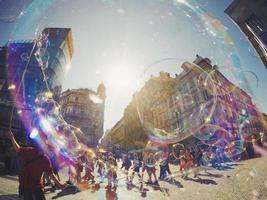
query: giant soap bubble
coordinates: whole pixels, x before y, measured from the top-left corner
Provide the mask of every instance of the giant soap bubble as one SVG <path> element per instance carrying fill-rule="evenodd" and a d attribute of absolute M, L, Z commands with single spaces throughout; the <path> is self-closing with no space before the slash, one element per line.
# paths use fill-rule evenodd
<path fill-rule="evenodd" d="M 240 102 L 240 97 L 236 95 L 248 92 L 252 95 L 251 84 L 258 84 L 258 77 L 250 71 L 244 71 L 239 58 L 235 44 L 231 38 L 226 27 L 218 19 L 208 12 L 197 2 L 183 0 L 161 1 L 150 1 L 158 7 L 165 6 L 169 9 L 156 19 L 151 19 L 149 13 L 136 9 L 132 18 L 127 18 L 127 10 L 132 7 L 125 4 L 127 9 L 122 9 L 121 1 L 100 1 L 99 4 L 122 17 L 119 21 L 125 21 L 125 27 L 133 26 L 140 23 L 138 34 L 142 34 L 141 29 L 153 32 L 151 36 L 145 45 L 135 34 L 122 36 L 139 45 L 132 48 L 143 48 L 150 45 L 155 48 L 148 50 L 162 53 L 150 56 L 150 51 L 146 51 L 138 58 L 146 63 L 140 71 L 140 75 L 136 81 L 138 91 L 133 97 L 142 129 L 152 143 L 160 144 L 153 151 L 150 158 L 153 165 L 165 159 L 167 154 L 171 152 L 177 159 L 180 153 L 189 143 L 182 143 L 193 138 L 204 144 L 223 149 L 227 157 L 234 161 L 239 160 L 244 149 L 244 143 L 250 133 L 241 131 L 247 128 L 242 109 L 234 109 L 241 104 L 251 104 L 250 99 L 243 99 L 247 102 Z M 47 1 L 35 0 L 25 7 L 23 16 L 21 12 L 24 7 L 24 1 L 20 0 L 14 12 L 1 12 L 7 5 L 7 0 L 0 0 L 0 21 L 9 22 L 16 20 L 17 24 L 10 38 L 20 39 L 22 35 L 27 35 L 30 30 L 36 28 L 35 40 L 15 43 L 9 43 L 7 50 L 9 55 L 8 62 L 8 74 L 14 74 L 16 67 L 23 66 L 19 72 L 21 76 L 16 79 L 9 78 L 9 85 L 17 108 L 21 108 L 25 98 L 29 103 L 30 112 L 22 112 L 20 116 L 31 138 L 36 139 L 44 149 L 48 149 L 48 144 L 54 147 L 58 160 L 64 161 L 66 165 L 73 168 L 73 163 L 80 164 L 80 158 L 86 154 L 88 148 L 84 142 L 84 136 L 81 130 L 66 123 L 60 113 L 60 107 L 53 97 L 53 92 L 49 87 L 52 76 L 49 65 L 54 55 L 47 52 L 51 47 L 49 41 L 50 32 L 41 32 L 39 27 L 54 26 L 47 18 L 46 11 L 61 3 L 51 0 Z M 42 76 L 41 81 L 45 82 L 46 88 L 42 88 L 36 98 L 19 93 L 24 87 L 24 77 L 31 72 L 28 67 L 32 58 Z M 21 46 L 26 45 L 33 43 L 30 50 L 26 52 L 18 52 Z M 105 37 L 112 41 L 115 34 L 105 33 Z M 166 46 L 157 46 L 157 42 L 166 39 Z M 97 97 L 90 97 L 99 104 L 104 103 Z M 167 50 L 173 45 L 177 46 L 174 51 Z M 165 145 L 172 145 L 171 151 L 166 149 Z M 180 38 L 179 43 L 173 43 L 175 38 Z M 70 12 L 71 17 L 78 17 L 75 13 Z M 35 82 L 41 80 L 32 80 L 32 86 L 36 86 Z M 65 5 L 73 1 L 66 1 L 60 2 Z M 120 57 L 114 58 L 120 61 L 123 57 L 119 52 Z M 151 5 L 144 3 L 140 8 L 145 7 Z M 86 20 L 78 19 L 76 21 L 85 23 Z M 14 54 L 20 55 L 13 59 Z M 195 57 L 196 53 L 204 57 L 199 56 Z M 16 66 L 15 61 L 21 65 Z M 142 17 L 145 13 L 149 16 Z M 152 28 L 159 25 L 158 29 Z M 126 29 L 120 26 L 121 30 Z M 94 31 L 93 27 L 90 31 Z"/>
<path fill-rule="evenodd" d="M 23 14 L 24 10 L 25 4 L 24 0 L 1 0 L 0 3 L 0 22 L 8 23 L 12 23 L 19 19 L 24 13 Z"/>

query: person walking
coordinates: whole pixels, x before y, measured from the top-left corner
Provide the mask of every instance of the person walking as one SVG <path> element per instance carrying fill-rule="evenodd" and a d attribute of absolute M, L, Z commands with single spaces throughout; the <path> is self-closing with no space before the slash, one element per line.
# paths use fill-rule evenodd
<path fill-rule="evenodd" d="M 19 174 L 19 196 L 25 200 L 32 200 L 36 199 L 41 200 L 45 200 L 45 197 L 43 189 L 44 188 L 42 178 L 43 173 L 46 172 L 59 188 L 63 189 L 64 185 L 60 183 L 55 175 L 54 175 L 52 167 L 48 157 L 44 155 L 43 151 L 37 145 L 32 147 L 21 147 L 17 142 L 12 131 L 8 131 L 6 135 L 11 141 L 12 145 L 14 149 L 18 154 L 19 159 L 22 161 L 22 168 Z"/>
<path fill-rule="evenodd" d="M 169 158 L 170 154 L 168 152 L 167 156 L 166 153 L 163 157 L 163 158 L 160 163 L 160 174 L 159 179 L 162 180 L 166 178 L 167 174 L 168 171 L 168 175 L 171 175 L 172 174 L 169 167 Z"/>
<path fill-rule="evenodd" d="M 117 166 L 118 168 L 116 160 L 112 155 L 109 155 L 107 163 L 107 171 L 108 185 L 104 188 L 111 190 L 109 189 L 113 189 L 116 190 L 117 186 Z"/>
<path fill-rule="evenodd" d="M 132 163 L 128 155 L 127 154 L 125 155 L 124 156 L 122 165 L 120 169 L 122 170 L 124 167 L 124 173 L 126 177 L 126 182 L 130 181 L 129 180 L 128 173 L 129 175 L 129 170 L 132 164 Z"/>
<path fill-rule="evenodd" d="M 156 161 L 154 157 L 153 158 L 153 153 L 149 153 L 145 160 L 144 161 L 143 166 L 144 164 L 144 169 L 145 169 L 149 177 L 148 182 L 147 180 L 147 184 L 153 184 L 158 185 L 158 182 L 156 174 Z M 154 178 L 154 182 L 152 182 L 152 175 Z M 142 176 L 143 178 L 143 175 Z"/>
<path fill-rule="evenodd" d="M 7 147 L 6 145 L 6 150 L 4 156 L 5 154 L 5 170 L 7 174 L 11 174 L 12 170 L 11 169 L 12 163 L 11 165 L 12 161 L 11 163 L 12 159 L 12 148 L 9 144 Z"/>
<path fill-rule="evenodd" d="M 131 176 L 130 183 L 132 183 L 135 175 L 137 172 L 137 174 L 139 178 L 140 183 L 142 182 L 140 172 L 140 168 L 142 164 L 141 161 L 136 153 L 135 153 L 133 157 L 134 157 L 133 160 L 133 168 L 132 166 L 133 171 Z"/>
<path fill-rule="evenodd" d="M 187 161 L 185 156 L 185 152 L 184 150 L 180 150 L 179 155 L 179 164 L 180 162 L 179 166 L 180 164 L 180 169 L 179 169 L 182 175 L 182 177 L 183 179 L 186 175 L 186 163 Z"/>

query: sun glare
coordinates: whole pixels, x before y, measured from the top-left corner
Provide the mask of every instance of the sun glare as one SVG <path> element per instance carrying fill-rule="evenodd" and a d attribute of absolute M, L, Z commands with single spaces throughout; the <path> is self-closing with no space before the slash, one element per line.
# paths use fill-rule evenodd
<path fill-rule="evenodd" d="M 176 0 L 180 3 L 185 4 L 187 2 L 184 0 Z"/>
<path fill-rule="evenodd" d="M 107 82 L 108 86 L 106 86 L 116 90 L 125 89 L 132 89 L 134 86 L 135 80 L 135 76 L 133 71 L 130 67 L 124 66 L 116 66 L 118 67 L 113 67 L 108 71 L 107 76 Z"/>

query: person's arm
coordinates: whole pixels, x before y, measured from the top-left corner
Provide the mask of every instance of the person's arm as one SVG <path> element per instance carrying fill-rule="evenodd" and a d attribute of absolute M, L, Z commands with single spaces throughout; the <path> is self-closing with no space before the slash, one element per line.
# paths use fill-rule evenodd
<path fill-rule="evenodd" d="M 16 152 L 19 152 L 21 147 L 20 146 L 17 142 L 14 136 L 14 135 L 11 130 L 8 132 L 7 132 L 6 136 L 10 139 L 13 147 Z"/>
<path fill-rule="evenodd" d="M 49 176 L 60 189 L 64 189 L 65 185 L 60 183 L 58 179 L 57 178 L 54 173 L 50 173 Z"/>

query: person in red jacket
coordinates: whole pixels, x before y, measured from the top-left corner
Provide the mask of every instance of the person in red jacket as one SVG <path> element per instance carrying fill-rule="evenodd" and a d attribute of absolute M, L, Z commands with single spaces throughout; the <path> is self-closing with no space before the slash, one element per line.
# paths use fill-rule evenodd
<path fill-rule="evenodd" d="M 37 147 L 22 147 L 19 145 L 14 137 L 13 133 L 10 131 L 5 135 L 11 140 L 13 148 L 18 154 L 18 156 L 22 163 L 22 168 L 19 174 L 19 189 L 20 197 L 23 196 L 24 200 L 31 200 L 36 199 L 41 200 L 45 200 L 45 196 L 43 190 L 44 186 L 43 185 L 42 177 L 44 172 L 46 172 L 59 188 L 63 189 L 65 187 L 58 180 L 56 176 L 54 175 L 52 166 L 48 157 L 44 155 L 41 149 Z"/>

